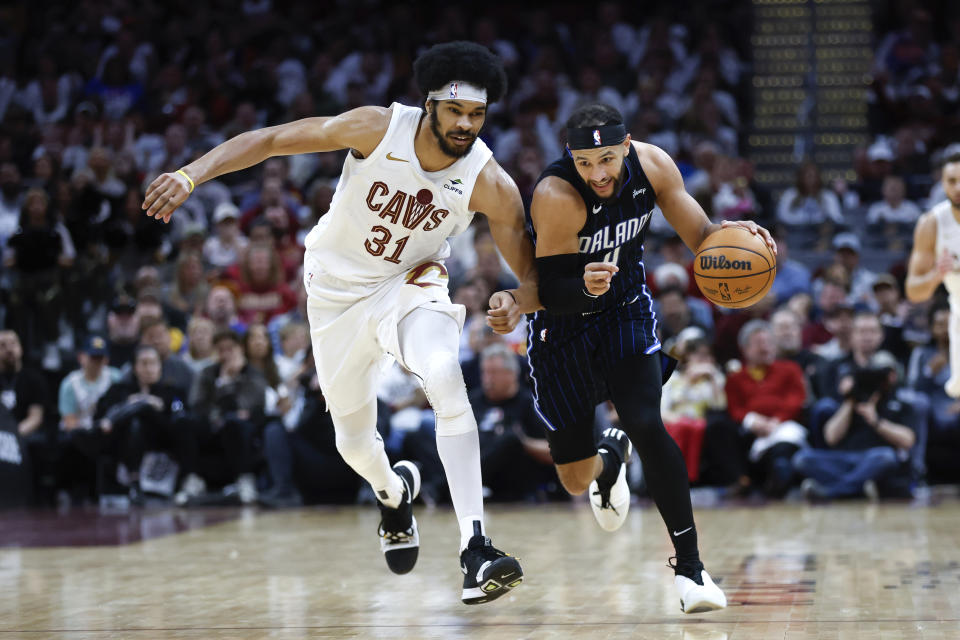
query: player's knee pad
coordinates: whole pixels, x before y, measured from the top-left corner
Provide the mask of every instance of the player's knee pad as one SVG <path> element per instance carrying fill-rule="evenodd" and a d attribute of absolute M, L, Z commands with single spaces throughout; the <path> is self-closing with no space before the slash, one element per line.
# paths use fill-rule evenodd
<path fill-rule="evenodd" d="M 465 386 L 459 363 L 455 354 L 444 352 L 432 354 L 426 364 L 426 369 L 423 373 L 423 384 L 425 392 L 432 406 L 438 417 L 453 417 L 470 410 Z"/>
<path fill-rule="evenodd" d="M 423 384 L 425 392 L 437 416 L 437 435 L 458 435 L 476 429 L 476 423 L 471 410 L 459 362 L 455 354 L 447 352 L 432 354 L 427 362 L 426 371 L 423 372 Z"/>

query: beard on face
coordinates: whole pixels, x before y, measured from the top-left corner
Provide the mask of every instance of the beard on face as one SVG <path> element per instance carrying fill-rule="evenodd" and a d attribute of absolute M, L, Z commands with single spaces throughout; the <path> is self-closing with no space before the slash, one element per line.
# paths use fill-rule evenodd
<path fill-rule="evenodd" d="M 626 169 L 624 165 L 621 169 L 620 174 L 612 180 L 612 189 L 610 195 L 606 197 L 599 196 L 593 183 L 586 181 L 588 186 L 597 198 L 598 198 L 603 202 L 611 202 L 617 199 L 624 177 Z"/>
<path fill-rule="evenodd" d="M 471 136 L 472 140 L 469 144 L 462 148 L 455 147 L 451 143 L 447 141 L 445 134 L 441 132 L 436 112 L 434 108 L 429 115 L 430 128 L 442 152 L 450 157 L 459 158 L 469 154 L 477 137 L 470 132 L 457 130 L 449 132 L 462 135 Z"/>

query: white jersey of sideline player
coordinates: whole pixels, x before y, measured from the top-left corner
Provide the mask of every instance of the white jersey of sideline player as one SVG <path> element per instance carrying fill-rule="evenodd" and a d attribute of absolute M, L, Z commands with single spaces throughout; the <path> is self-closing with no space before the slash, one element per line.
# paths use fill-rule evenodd
<path fill-rule="evenodd" d="M 960 225 L 955 218 L 950 200 L 945 200 L 931 209 L 937 223 L 936 252 L 937 257 L 946 251 L 954 257 L 954 270 L 946 274 L 943 281 L 949 295 L 952 313 L 960 316 Z"/>
<path fill-rule="evenodd" d="M 950 200 L 946 200 L 932 209 L 937 225 L 936 246 L 936 255 L 940 256 L 945 251 L 953 256 L 953 270 L 945 274 L 943 283 L 948 292 L 950 308 L 949 339 L 950 345 L 949 359 L 951 374 L 945 385 L 945 391 L 951 397 L 960 399 L 960 224 L 956 220 Z"/>
<path fill-rule="evenodd" d="M 493 154 L 481 139 L 476 139 L 469 153 L 441 171 L 427 172 L 420 165 L 414 149 L 414 141 L 423 113 L 421 109 L 393 103 L 390 123 L 382 141 L 368 157 L 361 159 L 348 154 L 330 209 L 305 238 L 305 247 L 308 255 L 316 256 L 321 270 L 345 282 L 371 284 L 402 273 L 427 262 L 444 260 L 451 251 L 446 239 L 465 230 L 475 214 L 468 207 L 477 177 Z M 422 126 L 429 126 L 425 119 Z"/>

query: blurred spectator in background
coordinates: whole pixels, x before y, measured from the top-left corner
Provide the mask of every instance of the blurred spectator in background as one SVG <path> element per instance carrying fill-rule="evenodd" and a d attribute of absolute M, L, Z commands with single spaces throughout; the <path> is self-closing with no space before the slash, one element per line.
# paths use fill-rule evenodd
<path fill-rule="evenodd" d="M 287 381 L 302 368 L 302 364 L 307 353 L 311 348 L 309 326 L 302 322 L 288 322 L 278 331 L 279 351 L 275 352 L 274 356 L 279 376 L 281 381 Z"/>
<path fill-rule="evenodd" d="M 190 321 L 187 327 L 187 347 L 182 356 L 183 360 L 190 366 L 194 374 L 194 379 L 206 367 L 214 363 L 216 357 L 214 352 L 213 341 L 215 330 L 213 322 L 208 318 L 201 316 L 194 316 Z"/>
<path fill-rule="evenodd" d="M 503 344 L 492 344 L 484 349 L 480 356 L 481 386 L 470 393 L 470 403 L 478 423 L 481 452 L 481 463 L 484 485 L 490 489 L 494 500 L 520 500 L 532 497 L 540 485 L 549 481 L 557 482 L 548 443 L 544 437 L 542 422 L 536 414 L 531 395 L 519 384 L 520 366 L 515 353 Z"/>
<path fill-rule="evenodd" d="M 4 266 L 9 269 L 12 282 L 9 301 L 12 325 L 22 337 L 28 352 L 34 357 L 42 352 L 44 368 L 57 370 L 61 365 L 54 345 L 58 337 L 63 295 L 60 270 L 71 266 L 76 255 L 69 233 L 63 225 L 52 218 L 47 194 L 39 189 L 30 189 L 24 198 L 19 226 L 7 242 L 7 249 L 4 253 Z"/>
<path fill-rule="evenodd" d="M 943 387 L 951 374 L 949 359 L 949 332 L 950 310 L 948 305 L 940 303 L 932 306 L 929 313 L 930 343 L 916 347 L 910 357 L 907 382 L 910 387 L 927 395 L 930 399 L 931 409 L 929 434 L 926 451 L 926 462 L 928 478 L 931 483 L 960 483 L 960 468 L 956 463 L 960 450 L 960 401 L 948 397 Z"/>
<path fill-rule="evenodd" d="M 110 359 L 113 364 L 121 369 L 132 362 L 134 350 L 140 336 L 139 318 L 135 315 L 136 303 L 130 296 L 124 294 L 116 297 L 112 302 L 107 316 L 108 338 L 109 345 L 108 350 Z"/>
<path fill-rule="evenodd" d="M 800 367 L 804 375 L 805 387 L 808 391 L 807 402 L 811 402 L 813 398 L 812 394 L 818 396 L 823 392 L 817 384 L 817 376 L 823 364 L 823 358 L 803 346 L 802 337 L 802 321 L 795 311 L 787 307 L 782 307 L 773 313 L 770 318 L 770 326 L 776 352 L 775 359 L 792 361 Z"/>
<path fill-rule="evenodd" d="M 141 325 L 141 342 L 154 348 L 159 355 L 162 369 L 161 382 L 178 390 L 180 399 L 188 398 L 193 386 L 194 376 L 193 370 L 182 357 L 172 353 L 170 328 L 162 317 L 145 318 Z"/>
<path fill-rule="evenodd" d="M 878 275 L 873 284 L 873 296 L 875 301 L 877 313 L 883 328 L 884 336 L 881 348 L 895 356 L 899 362 L 906 363 L 910 353 L 910 347 L 905 338 L 904 332 L 910 305 L 903 299 L 900 284 L 893 275 L 885 273 Z"/>
<path fill-rule="evenodd" d="M 249 365 L 245 356 L 241 336 L 227 329 L 218 333 L 213 340 L 218 362 L 201 371 L 190 403 L 199 420 L 193 431 L 201 460 L 189 461 L 186 470 L 198 474 L 208 484 L 223 486 L 220 496 L 211 496 L 211 500 L 235 500 L 243 504 L 251 504 L 257 500 L 257 488 L 254 474 L 256 463 L 254 441 L 263 419 L 267 384 L 261 373 Z"/>
<path fill-rule="evenodd" d="M 68 433 L 76 429 L 87 430 L 93 428 L 93 418 L 98 401 L 121 375 L 119 370 L 109 365 L 106 339 L 99 336 L 91 336 L 76 356 L 81 367 L 67 375 L 61 382 L 58 394 L 58 411 L 60 415 L 62 432 Z"/>
<path fill-rule="evenodd" d="M 724 468 L 724 485 L 733 483 L 737 492 L 745 492 L 752 486 L 762 487 L 764 494 L 773 497 L 782 497 L 790 487 L 793 478 L 792 455 L 806 445 L 807 435 L 805 427 L 798 423 L 806 397 L 802 371 L 795 362 L 777 359 L 770 325 L 762 320 L 751 320 L 741 330 L 737 340 L 744 358 L 741 370 L 728 375 L 726 383 L 727 407 L 730 422 L 718 421 L 709 425 L 705 447 L 709 452 L 711 464 Z"/>
<path fill-rule="evenodd" d="M 225 269 L 237 263 L 248 244 L 247 238 L 240 233 L 238 222 L 238 208 L 230 202 L 223 202 L 216 206 L 213 216 L 213 222 L 215 226 L 215 235 L 209 237 L 205 240 L 203 248 L 203 256 L 207 263 L 219 269 Z"/>
<path fill-rule="evenodd" d="M 174 277 L 167 296 L 167 301 L 170 306 L 187 315 L 191 315 L 201 309 L 209 292 L 209 286 L 204 276 L 204 266 L 201 254 L 194 252 L 183 252 L 179 257 L 174 268 Z"/>
<path fill-rule="evenodd" d="M 0 404 L 15 423 L 15 430 L 11 436 L 18 440 L 19 450 L 27 455 L 21 454 L 21 465 L 24 457 L 28 463 L 20 468 L 32 469 L 33 477 L 32 485 L 36 486 L 41 475 L 46 471 L 49 446 L 49 438 L 44 429 L 48 406 L 48 394 L 46 381 L 40 372 L 28 366 L 24 366 L 21 342 L 15 332 L 8 330 L 0 330 Z"/>
<path fill-rule="evenodd" d="M 883 200 L 870 205 L 867 214 L 867 222 L 872 233 L 883 236 L 885 242 L 885 246 L 903 250 L 906 245 L 903 237 L 909 237 L 910 231 L 922 212 L 916 204 L 906 199 L 906 186 L 903 178 L 897 175 L 889 175 L 884 178 L 882 188 Z"/>
<path fill-rule="evenodd" d="M 828 419 L 823 428 L 823 440 L 826 446 L 797 451 L 792 464 L 803 477 L 802 489 L 807 499 L 818 500 L 863 495 L 875 500 L 879 494 L 878 483 L 888 479 L 900 469 L 917 440 L 916 429 L 908 405 L 896 396 L 898 376 L 895 363 L 887 354 L 888 359 L 876 358 L 857 372 L 851 385 L 845 390 L 842 404 Z"/>
<path fill-rule="evenodd" d="M 296 305 L 296 295 L 285 282 L 279 256 L 271 247 L 264 245 L 251 245 L 240 263 L 240 277 L 238 283 L 239 298 L 237 304 L 237 311 L 240 321 L 246 324 L 253 322 L 265 323 L 275 316 L 287 312 Z"/>
<path fill-rule="evenodd" d="M 699 476 L 701 450 L 709 411 L 720 411 L 726 408 L 725 377 L 716 364 L 708 341 L 701 337 L 686 341 L 680 346 L 681 358 L 678 369 L 667 381 L 663 388 L 661 398 L 661 411 L 665 427 L 681 449 L 686 465 L 690 483 L 697 481 Z"/>
<path fill-rule="evenodd" d="M 42 435 L 38 432 L 45 423 L 45 410 L 48 404 L 47 386 L 42 375 L 33 368 L 24 366 L 21 341 L 15 332 L 8 330 L 0 330 L 0 401 L 6 409 L 12 413 L 17 423 L 17 431 L 24 439 L 32 434 Z"/>
<path fill-rule="evenodd" d="M 174 420 L 174 415 L 184 410 L 183 394 L 179 389 L 163 382 L 161 378 L 162 367 L 160 355 L 152 345 L 141 345 L 136 349 L 132 375 L 115 382 L 98 402 L 94 426 L 105 434 L 103 450 L 113 455 L 126 469 L 130 500 L 136 504 L 145 501 L 140 482 L 141 463 L 146 451 L 171 450 L 175 460 L 182 460 L 187 454 L 189 436 Z"/>
<path fill-rule="evenodd" d="M 829 339 L 825 342 L 813 345 L 812 350 L 815 354 L 827 361 L 836 361 L 846 357 L 850 354 L 853 328 L 854 308 L 846 302 L 842 300 L 825 312 L 822 321 L 822 328 Z"/>
<path fill-rule="evenodd" d="M 823 185 L 819 168 L 813 162 L 807 162 L 798 167 L 795 187 L 787 188 L 781 195 L 777 209 L 777 220 L 788 227 L 791 233 L 797 231 L 802 233 L 804 229 L 819 229 L 821 236 L 829 236 L 834 226 L 843 226 L 844 220 L 839 201 L 834 193 Z"/>
<path fill-rule="evenodd" d="M 709 337 L 712 337 L 714 326 L 712 306 L 701 297 L 689 294 L 691 284 L 689 275 L 685 268 L 679 264 L 670 262 L 659 264 L 653 271 L 652 283 L 659 304 L 660 294 L 669 289 L 677 289 L 683 294 L 685 303 L 690 313 L 690 319 L 693 325 L 701 327 Z M 675 318 L 669 335 L 674 335 L 686 325 Z"/>
<path fill-rule="evenodd" d="M 834 264 L 842 266 L 849 279 L 849 293 L 848 298 L 851 304 L 869 304 L 872 300 L 872 286 L 877 275 L 860 264 L 861 242 L 854 233 L 846 232 L 835 235 L 832 245 L 835 252 L 834 257 Z"/>
<path fill-rule="evenodd" d="M 841 357 L 828 358 L 820 373 L 821 378 L 818 387 L 833 399 L 838 400 L 844 396 L 852 383 L 853 372 L 858 368 L 866 367 L 872 357 L 880 348 L 884 339 L 883 329 L 876 314 L 868 311 L 860 311 L 853 315 L 850 333 L 850 353 Z"/>
<path fill-rule="evenodd" d="M 217 285 L 212 287 L 208 293 L 204 309 L 205 316 L 213 322 L 215 331 L 217 332 L 229 329 L 242 333 L 245 329 L 245 323 L 241 322 L 237 313 L 236 301 L 233 291 L 225 285 Z"/>

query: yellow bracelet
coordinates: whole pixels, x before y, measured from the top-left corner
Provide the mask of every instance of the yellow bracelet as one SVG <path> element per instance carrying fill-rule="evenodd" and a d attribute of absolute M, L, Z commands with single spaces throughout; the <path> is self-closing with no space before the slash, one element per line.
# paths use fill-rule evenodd
<path fill-rule="evenodd" d="M 192 193 L 195 187 L 194 182 L 183 170 L 179 169 L 175 172 L 186 178 L 190 185 L 190 189 L 189 193 Z"/>

